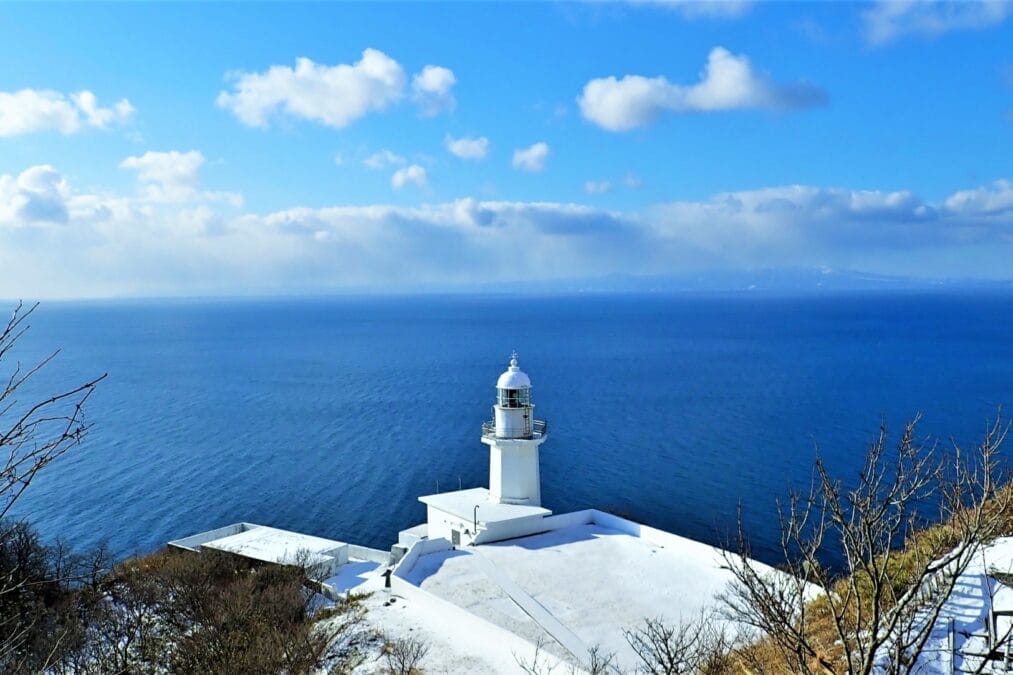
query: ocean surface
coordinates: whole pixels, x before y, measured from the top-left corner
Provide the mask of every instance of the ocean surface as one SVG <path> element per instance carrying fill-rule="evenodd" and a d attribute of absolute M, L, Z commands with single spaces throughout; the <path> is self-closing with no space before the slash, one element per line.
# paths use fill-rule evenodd
<path fill-rule="evenodd" d="M 46 537 L 61 537 L 81 549 L 105 539 L 117 555 L 151 551 L 171 539 L 244 520 L 387 549 L 401 530 L 425 520 L 418 494 L 487 484 L 488 450 L 478 439 L 494 399 L 494 384 L 514 348 L 533 382 L 537 417 L 549 420 L 550 438 L 542 447 L 543 500 L 556 513 L 596 506 L 679 534 L 719 545 L 733 534 L 739 504 L 757 557 L 776 562 L 775 500 L 790 487 L 808 484 L 817 445 L 833 470 L 846 478 L 854 476 L 882 421 L 896 432 L 917 412 L 923 414 L 918 433 L 944 443 L 975 444 L 998 405 L 1013 403 L 1013 294 L 840 293 L 805 297 L 642 295 L 357 297 L 329 299 L 43 303 L 17 354 L 26 363 L 58 347 L 63 351 L 34 381 L 38 392 L 52 393 L 108 371 L 87 409 L 93 427 L 86 442 L 44 470 L 19 503 L 15 515 L 30 518 Z"/>

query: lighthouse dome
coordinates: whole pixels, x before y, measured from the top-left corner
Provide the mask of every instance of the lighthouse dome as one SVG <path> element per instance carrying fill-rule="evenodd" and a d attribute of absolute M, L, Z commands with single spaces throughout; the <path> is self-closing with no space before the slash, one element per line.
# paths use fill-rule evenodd
<path fill-rule="evenodd" d="M 527 374 L 520 370 L 516 354 L 511 357 L 508 369 L 499 376 L 496 387 L 499 389 L 526 389 L 531 387 L 530 379 Z"/>

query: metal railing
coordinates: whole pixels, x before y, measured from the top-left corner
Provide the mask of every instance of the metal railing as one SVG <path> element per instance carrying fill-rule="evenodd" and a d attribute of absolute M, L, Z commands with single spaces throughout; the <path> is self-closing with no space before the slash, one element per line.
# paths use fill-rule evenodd
<path fill-rule="evenodd" d="M 548 426 L 546 421 L 542 420 L 531 420 L 524 431 L 527 432 L 519 438 L 538 438 L 546 435 Z M 482 424 L 482 433 L 483 437 L 492 438 L 498 438 L 496 431 L 496 425 L 495 420 L 488 420 Z"/>

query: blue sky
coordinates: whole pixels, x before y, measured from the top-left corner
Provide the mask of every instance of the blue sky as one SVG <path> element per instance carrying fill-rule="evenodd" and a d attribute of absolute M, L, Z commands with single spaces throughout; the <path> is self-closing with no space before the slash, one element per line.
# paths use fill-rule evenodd
<path fill-rule="evenodd" d="M 0 7 L 0 296 L 55 297 L 326 292 L 345 289 L 403 290 L 519 280 L 780 267 L 823 267 L 926 277 L 1013 278 L 1013 4 L 998 2 L 774 3 L 720 2 L 441 4 L 23 4 Z"/>

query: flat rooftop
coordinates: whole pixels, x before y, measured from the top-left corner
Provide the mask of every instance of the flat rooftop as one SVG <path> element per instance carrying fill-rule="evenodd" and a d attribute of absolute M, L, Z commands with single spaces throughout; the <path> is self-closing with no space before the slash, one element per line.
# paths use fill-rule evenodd
<path fill-rule="evenodd" d="M 714 599 L 733 577 L 724 567 L 721 551 L 705 544 L 652 529 L 649 538 L 592 522 L 507 541 L 432 553 L 420 557 L 404 577 L 406 581 L 533 643 L 544 641 L 546 650 L 564 659 L 568 652 L 585 651 L 595 646 L 616 654 L 623 669 L 633 668 L 638 662 L 622 635 L 622 629 L 635 628 L 646 618 L 662 617 L 672 622 L 697 617 L 705 608 L 714 606 Z"/>
<path fill-rule="evenodd" d="M 200 543 L 202 548 L 225 551 L 265 562 L 287 564 L 305 563 L 314 564 L 329 558 L 331 553 L 346 545 L 341 542 L 264 526 L 255 526 L 240 532 Z"/>
<path fill-rule="evenodd" d="M 488 488 L 474 488 L 464 490 L 428 495 L 419 497 L 420 502 L 469 521 L 476 516 L 479 522 L 491 523 L 531 516 L 551 516 L 551 511 L 542 507 L 525 505 L 503 504 L 490 502 Z M 475 506 L 479 506 L 476 513 Z"/>

